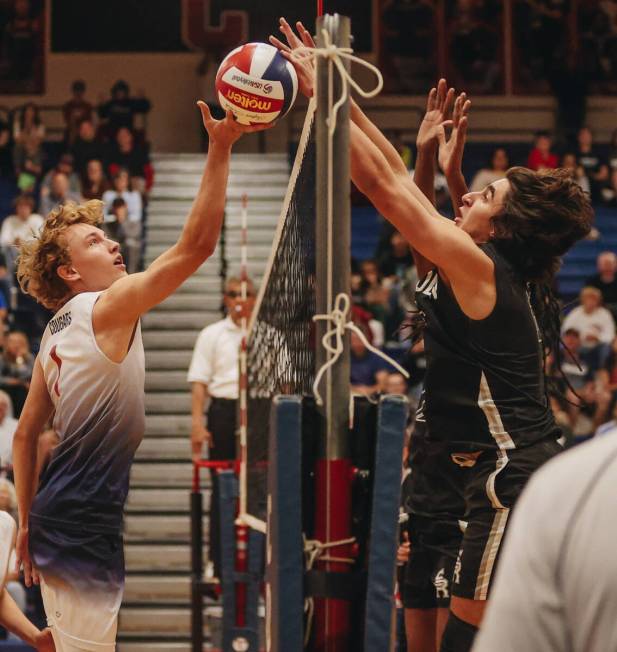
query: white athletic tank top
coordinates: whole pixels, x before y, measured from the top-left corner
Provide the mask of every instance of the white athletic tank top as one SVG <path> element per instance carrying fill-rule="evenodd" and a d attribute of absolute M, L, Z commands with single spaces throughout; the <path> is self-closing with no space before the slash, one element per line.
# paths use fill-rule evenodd
<path fill-rule="evenodd" d="M 128 491 L 130 466 L 144 431 L 144 389 L 145 363 L 140 325 L 138 321 L 127 356 L 121 363 L 112 362 L 97 346 L 92 323 L 93 307 L 102 292 L 85 292 L 72 297 L 50 320 L 43 335 L 39 355 L 48 391 L 55 407 L 53 426 L 60 438 L 60 444 L 54 449 L 51 461 L 44 473 L 31 510 L 32 516 L 60 528 L 77 524 L 88 531 L 119 532 L 122 526 L 123 507 Z"/>

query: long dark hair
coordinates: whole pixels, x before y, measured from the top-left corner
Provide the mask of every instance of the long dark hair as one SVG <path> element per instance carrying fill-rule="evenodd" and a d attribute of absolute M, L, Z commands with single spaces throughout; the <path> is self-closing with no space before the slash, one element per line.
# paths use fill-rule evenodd
<path fill-rule="evenodd" d="M 493 219 L 494 235 L 492 241 L 505 258 L 509 261 L 529 288 L 530 300 L 544 341 L 546 354 L 553 352 L 558 370 L 561 366 L 561 341 L 560 337 L 561 307 L 554 293 L 555 277 L 561 263 L 561 257 L 577 242 L 590 232 L 594 215 L 589 198 L 572 177 L 569 171 L 561 169 L 536 172 L 516 166 L 505 174 L 511 186 L 505 197 L 502 210 Z"/>

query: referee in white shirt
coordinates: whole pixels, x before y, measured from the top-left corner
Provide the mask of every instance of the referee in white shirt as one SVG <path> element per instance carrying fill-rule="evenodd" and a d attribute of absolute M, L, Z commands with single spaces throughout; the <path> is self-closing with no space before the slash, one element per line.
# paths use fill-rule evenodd
<path fill-rule="evenodd" d="M 236 439 L 237 403 L 239 388 L 239 350 L 242 338 L 241 321 L 243 315 L 249 317 L 255 301 L 255 294 L 252 282 L 248 282 L 246 303 L 242 301 L 240 279 L 230 277 L 225 286 L 224 302 L 227 317 L 204 328 L 197 338 L 187 379 L 192 385 L 192 424 L 191 435 L 193 459 L 201 459 L 204 442 L 208 444 L 209 460 L 230 460 L 236 458 Z M 218 492 L 216 474 L 212 473 L 213 487 L 210 516 L 210 558 L 213 563 L 215 576 L 220 577 Z M 207 404 L 207 419 L 203 422 Z"/>

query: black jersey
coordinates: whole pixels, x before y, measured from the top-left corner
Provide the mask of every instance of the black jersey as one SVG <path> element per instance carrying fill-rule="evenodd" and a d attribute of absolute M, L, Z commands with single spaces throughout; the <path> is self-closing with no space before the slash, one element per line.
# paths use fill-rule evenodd
<path fill-rule="evenodd" d="M 511 449 L 531 444 L 546 437 L 559 435 L 546 393 L 543 365 L 543 346 L 539 329 L 532 307 L 527 285 L 493 244 L 485 244 L 480 247 L 494 261 L 497 299 L 495 307 L 489 316 L 481 320 L 470 319 L 461 310 L 451 290 L 434 269 L 416 285 L 416 301 L 426 320 L 424 335 L 427 364 L 425 379 L 425 403 L 420 406 L 417 417 L 426 421 L 430 439 L 447 440 L 451 451 L 472 451 L 486 449 Z"/>

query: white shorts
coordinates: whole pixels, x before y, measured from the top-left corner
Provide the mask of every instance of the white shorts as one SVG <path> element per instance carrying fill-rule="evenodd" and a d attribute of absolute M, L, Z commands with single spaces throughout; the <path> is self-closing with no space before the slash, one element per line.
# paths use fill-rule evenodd
<path fill-rule="evenodd" d="M 94 593 L 90 592 L 79 593 L 75 588 L 54 577 L 45 579 L 41 574 L 41 591 L 48 624 L 51 629 L 57 652 L 115 652 L 119 608 L 122 600 L 122 592 L 115 591 Z"/>

